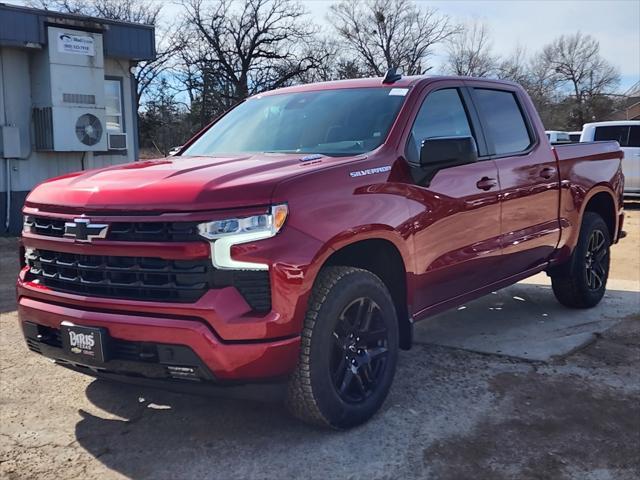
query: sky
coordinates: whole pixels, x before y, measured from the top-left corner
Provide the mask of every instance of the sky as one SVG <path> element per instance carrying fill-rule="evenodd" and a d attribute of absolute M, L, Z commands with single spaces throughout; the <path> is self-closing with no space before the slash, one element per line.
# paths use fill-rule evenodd
<path fill-rule="evenodd" d="M 522 45 L 529 54 L 535 53 L 559 35 L 574 33 L 579 30 L 599 40 L 602 56 L 618 68 L 621 74 L 621 84 L 619 90 L 623 92 L 640 80 L 640 0 L 490 0 L 447 0 L 425 1 L 417 0 L 417 5 L 434 7 L 458 22 L 468 22 L 477 19 L 485 23 L 490 28 L 494 53 L 507 56 L 517 45 Z M 326 23 L 326 14 L 333 0 L 308 0 L 303 2 L 317 21 Z M 439 48 L 434 59 L 435 65 L 442 64 L 445 56 L 444 48 Z"/>
<path fill-rule="evenodd" d="M 433 6 L 459 23 L 477 19 L 485 23 L 490 29 L 494 54 L 507 55 L 519 44 L 531 55 L 560 35 L 574 33 L 578 31 L 594 36 L 600 43 L 602 56 L 619 69 L 621 76 L 620 94 L 640 80 L 640 0 L 428 0 L 416 0 L 419 7 Z M 327 31 L 330 27 L 326 18 L 329 7 L 335 0 L 303 0 L 302 2 L 310 12 L 310 17 Z M 151 0 L 163 4 L 163 18 L 179 17 L 181 7 L 171 0 Z M 432 61 L 435 67 L 432 71 L 436 74 L 445 57 L 444 48 L 439 46 Z M 9 3 L 23 4 L 23 0 L 0 0 Z"/>

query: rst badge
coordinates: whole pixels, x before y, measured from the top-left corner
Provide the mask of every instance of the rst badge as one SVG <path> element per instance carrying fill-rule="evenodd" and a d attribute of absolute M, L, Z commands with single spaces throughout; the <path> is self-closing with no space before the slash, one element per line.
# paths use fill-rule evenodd
<path fill-rule="evenodd" d="M 82 242 L 90 242 L 97 238 L 105 238 L 108 230 L 108 225 L 104 224 L 92 224 L 89 219 L 83 218 L 78 218 L 71 222 L 66 222 L 65 227 L 64 236 L 68 238 L 73 238 L 77 241 Z"/>

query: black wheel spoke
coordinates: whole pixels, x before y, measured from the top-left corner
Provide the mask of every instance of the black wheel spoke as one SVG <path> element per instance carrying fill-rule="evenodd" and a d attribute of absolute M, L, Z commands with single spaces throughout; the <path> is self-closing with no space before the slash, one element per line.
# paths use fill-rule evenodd
<path fill-rule="evenodd" d="M 363 383 L 368 386 L 372 386 L 375 382 L 375 377 L 374 379 L 372 368 L 370 363 L 366 363 L 361 369 L 361 375 L 360 375 L 363 380 Z"/>
<path fill-rule="evenodd" d="M 357 388 L 361 395 L 367 395 L 367 389 L 363 380 L 361 371 L 358 374 L 354 374 L 353 379 L 355 380 L 355 384 Z"/>
<path fill-rule="evenodd" d="M 333 338 L 334 345 L 337 347 L 341 350 L 343 350 L 345 341 L 338 333 L 334 331 L 332 336 Z"/>
<path fill-rule="evenodd" d="M 608 249 L 607 240 L 605 234 L 599 230 L 594 230 L 588 238 L 585 262 L 585 275 L 588 288 L 592 290 L 598 290 L 602 288 L 606 282 L 608 259 L 607 261 Z"/>
<path fill-rule="evenodd" d="M 380 346 L 382 347 L 377 347 L 368 351 L 371 362 L 373 362 L 388 355 L 388 353 L 389 353 L 387 348 Z"/>
<path fill-rule="evenodd" d="M 359 336 L 361 344 L 366 345 L 370 345 L 375 343 L 386 339 L 388 333 L 386 328 L 379 328 L 381 329 L 372 330 L 365 332 L 360 332 Z"/>
<path fill-rule="evenodd" d="M 350 403 L 358 403 L 363 401 L 373 393 L 380 383 L 380 378 L 385 374 L 386 362 L 382 361 L 388 353 L 388 329 L 384 319 L 381 315 L 380 308 L 376 302 L 370 298 L 362 297 L 354 300 L 346 306 L 340 315 L 333 333 L 333 342 L 336 347 L 331 362 L 331 377 L 338 393 L 343 400 Z"/>
<path fill-rule="evenodd" d="M 354 330 L 357 332 L 362 332 L 368 329 L 370 324 L 374 306 L 373 302 L 367 299 L 362 299 L 362 303 L 359 305 L 357 316 L 354 323 Z"/>
<path fill-rule="evenodd" d="M 592 270 L 592 273 L 594 281 L 594 287 L 595 289 L 599 289 L 602 285 L 602 278 L 595 270 Z"/>
<path fill-rule="evenodd" d="M 355 376 L 351 368 L 350 367 L 346 369 L 345 374 L 339 387 L 339 391 L 340 393 L 345 394 L 350 386 Z"/>
<path fill-rule="evenodd" d="M 347 364 L 347 360 L 343 352 L 341 352 L 337 365 L 333 371 L 333 379 L 335 385 L 341 384 L 345 375 L 346 370 L 350 367 Z"/>

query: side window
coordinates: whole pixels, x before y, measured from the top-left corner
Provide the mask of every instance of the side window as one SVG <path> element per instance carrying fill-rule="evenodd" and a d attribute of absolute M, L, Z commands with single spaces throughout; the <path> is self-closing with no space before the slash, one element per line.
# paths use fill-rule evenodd
<path fill-rule="evenodd" d="M 632 126 L 630 127 L 628 145 L 630 147 L 640 147 L 640 126 Z"/>
<path fill-rule="evenodd" d="M 419 163 L 421 141 L 436 137 L 472 136 L 469 121 L 457 88 L 440 90 L 430 93 L 424 101 L 417 115 L 413 125 L 406 150 L 407 160 L 412 163 Z"/>
<path fill-rule="evenodd" d="M 474 89 L 474 98 L 481 115 L 484 129 L 493 141 L 494 153 L 498 155 L 512 153 L 517 153 L 525 150 L 533 143 L 527 128 L 526 123 L 516 97 L 512 92 L 487 89 Z"/>
<path fill-rule="evenodd" d="M 604 141 L 608 140 L 610 141 L 614 140 L 618 142 L 622 148 L 628 146 L 628 140 L 630 128 L 629 126 L 601 126 L 595 128 L 594 141 Z"/>

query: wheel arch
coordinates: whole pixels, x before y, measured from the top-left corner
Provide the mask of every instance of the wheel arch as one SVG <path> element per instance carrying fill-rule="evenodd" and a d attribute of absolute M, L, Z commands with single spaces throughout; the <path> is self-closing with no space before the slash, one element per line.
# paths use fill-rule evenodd
<path fill-rule="evenodd" d="M 389 290 L 396 309 L 400 336 L 400 348 L 405 349 L 410 349 L 412 341 L 412 322 L 409 305 L 409 291 L 407 283 L 407 268 L 401 251 L 395 243 L 388 238 L 378 237 L 368 237 L 345 243 L 334 249 L 323 261 L 320 268 L 327 266 L 349 266 L 363 269 L 371 272 L 378 276 Z"/>
<path fill-rule="evenodd" d="M 597 189 L 585 200 L 580 219 L 584 218 L 584 214 L 587 212 L 592 212 L 601 216 L 605 222 L 609 231 L 611 242 L 613 243 L 617 240 L 618 220 L 618 213 L 615 198 L 612 192 L 607 189 Z"/>

